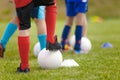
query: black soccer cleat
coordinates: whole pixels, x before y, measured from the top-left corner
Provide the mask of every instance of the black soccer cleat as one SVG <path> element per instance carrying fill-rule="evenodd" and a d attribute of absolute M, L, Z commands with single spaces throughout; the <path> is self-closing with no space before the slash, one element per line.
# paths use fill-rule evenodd
<path fill-rule="evenodd" d="M 17 71 L 19 73 L 26 73 L 30 72 L 30 69 L 29 68 L 25 68 L 23 71 L 20 66 L 19 68 L 18 66 Z"/>
<path fill-rule="evenodd" d="M 0 42 L 0 58 L 3 58 L 4 56 L 5 49 Z"/>
<path fill-rule="evenodd" d="M 53 43 L 47 42 L 46 49 L 46 50 L 50 50 L 54 51 L 57 50 L 61 50 L 62 48 L 61 44 L 59 42 L 58 44 L 57 37 L 56 35 L 55 38 L 55 43 L 51 44 Z"/>

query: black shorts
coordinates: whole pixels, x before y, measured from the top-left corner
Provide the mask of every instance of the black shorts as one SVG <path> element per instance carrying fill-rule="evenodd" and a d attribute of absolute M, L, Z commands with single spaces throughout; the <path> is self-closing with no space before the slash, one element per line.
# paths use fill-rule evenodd
<path fill-rule="evenodd" d="M 33 3 L 31 1 L 31 3 L 24 7 L 18 8 L 16 8 L 17 15 L 19 20 L 18 27 L 19 25 L 19 30 L 25 30 L 30 28 L 31 26 L 31 19 L 30 21 L 31 17 L 31 12 L 33 8 Z"/>

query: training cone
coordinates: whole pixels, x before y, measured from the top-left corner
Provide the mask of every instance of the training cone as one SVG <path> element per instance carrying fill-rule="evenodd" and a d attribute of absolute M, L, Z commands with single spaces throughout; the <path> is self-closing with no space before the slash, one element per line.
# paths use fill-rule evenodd
<path fill-rule="evenodd" d="M 112 48 L 114 46 L 110 43 L 108 42 L 104 42 L 106 43 L 103 43 L 101 47 L 104 48 Z"/>

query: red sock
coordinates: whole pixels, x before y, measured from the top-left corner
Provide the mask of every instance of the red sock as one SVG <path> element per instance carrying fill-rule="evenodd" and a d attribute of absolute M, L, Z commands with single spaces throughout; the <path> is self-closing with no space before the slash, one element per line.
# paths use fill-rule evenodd
<path fill-rule="evenodd" d="M 46 19 L 47 33 L 47 41 L 52 42 L 50 43 L 54 43 L 55 42 L 54 37 L 56 24 L 56 13 L 57 15 L 56 10 L 56 3 L 55 5 L 49 6 L 46 7 Z"/>
<path fill-rule="evenodd" d="M 30 47 L 29 36 L 24 36 L 26 37 L 20 36 L 18 38 L 18 44 L 20 57 L 21 61 L 21 65 L 20 65 L 22 70 L 26 69 L 24 68 L 29 68 L 29 61 L 28 63 L 29 51 Z"/>

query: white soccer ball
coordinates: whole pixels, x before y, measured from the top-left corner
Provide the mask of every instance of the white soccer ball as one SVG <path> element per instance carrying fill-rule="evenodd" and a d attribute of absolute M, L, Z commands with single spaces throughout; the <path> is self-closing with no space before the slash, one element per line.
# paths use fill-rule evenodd
<path fill-rule="evenodd" d="M 74 35 L 70 37 L 69 42 L 70 46 L 74 47 L 75 43 L 75 35 Z"/>
<path fill-rule="evenodd" d="M 83 53 L 88 53 L 91 49 L 92 45 L 90 40 L 86 37 L 82 37 L 81 44 L 81 51 L 85 52 Z"/>
<path fill-rule="evenodd" d="M 39 64 L 41 68 L 46 69 L 55 69 L 59 68 L 63 60 L 62 54 L 59 50 L 55 51 L 51 51 L 47 50 L 46 49 L 45 47 L 43 50 L 41 50 L 38 56 L 38 64 Z"/>
<path fill-rule="evenodd" d="M 91 49 L 92 45 L 90 40 L 86 37 L 82 37 L 81 41 L 81 45 L 80 48 L 83 53 L 88 53 Z M 75 35 L 74 35 L 70 38 L 69 42 L 72 47 L 74 47 L 75 43 Z"/>
<path fill-rule="evenodd" d="M 34 45 L 33 52 L 36 57 L 37 57 L 40 51 L 40 43 L 38 42 Z"/>

